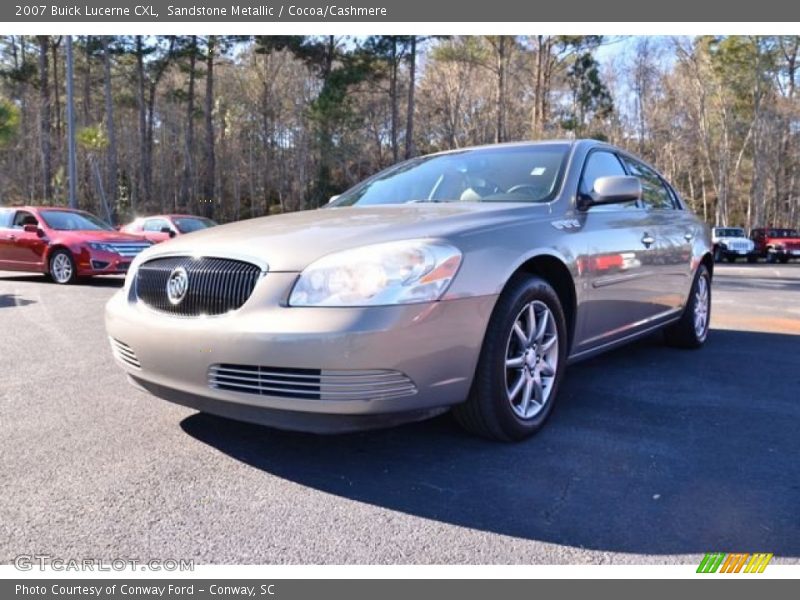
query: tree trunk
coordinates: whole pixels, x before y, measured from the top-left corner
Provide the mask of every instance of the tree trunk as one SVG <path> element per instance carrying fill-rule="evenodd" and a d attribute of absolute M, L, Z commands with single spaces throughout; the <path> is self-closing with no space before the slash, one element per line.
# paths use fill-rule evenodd
<path fill-rule="evenodd" d="M 55 137 L 59 142 L 62 138 L 61 106 L 60 103 L 60 85 L 58 71 L 58 48 L 63 36 L 59 36 L 56 40 L 52 41 L 51 46 L 53 73 L 54 107 L 55 121 Z M 54 162 L 58 163 L 60 154 L 58 146 L 56 149 L 56 156 Z"/>
<path fill-rule="evenodd" d="M 416 153 L 414 142 L 414 125 L 416 74 L 416 52 L 417 36 L 411 36 L 408 60 L 409 64 L 409 84 L 406 123 L 405 146 L 405 158 L 408 159 L 414 156 Z"/>
<path fill-rule="evenodd" d="M 397 45 L 397 36 L 391 36 L 390 75 L 390 87 L 391 117 L 391 146 L 393 163 L 397 163 L 399 158 L 398 137 L 398 122 L 399 118 L 398 113 L 398 92 L 397 88 L 398 70 Z"/>
<path fill-rule="evenodd" d="M 496 103 L 496 121 L 495 142 L 500 143 L 504 141 L 505 117 L 505 77 L 506 55 L 506 36 L 500 36 L 496 47 L 497 57 L 497 62 L 496 66 L 497 72 Z"/>
<path fill-rule="evenodd" d="M 191 36 L 191 43 L 189 49 L 189 76 L 186 107 L 186 124 L 183 178 L 181 189 L 181 202 L 184 208 L 193 212 L 192 193 L 194 170 L 193 158 L 194 140 L 194 122 L 196 70 L 197 46 L 197 36 Z"/>
<path fill-rule="evenodd" d="M 40 110 L 40 127 L 42 162 L 43 192 L 43 199 L 46 203 L 50 203 L 53 195 L 52 178 L 51 115 L 51 110 L 48 68 L 49 36 L 37 36 L 39 44 Z"/>
<path fill-rule="evenodd" d="M 136 36 L 137 85 L 137 101 L 139 128 L 139 171 L 138 200 L 142 202 L 149 202 L 150 196 L 150 163 L 148 153 L 145 94 L 144 48 L 142 36 Z M 136 202 L 132 194 L 131 199 L 131 212 L 136 213 Z"/>
<path fill-rule="evenodd" d="M 541 99 L 543 91 L 543 77 L 544 57 L 543 36 L 537 36 L 536 60 L 536 65 L 532 121 L 532 137 L 537 140 L 541 135 L 542 130 Z"/>
<path fill-rule="evenodd" d="M 113 102 L 111 72 L 111 59 L 109 47 L 109 36 L 102 36 L 104 71 L 104 89 L 107 133 L 108 137 L 107 160 L 107 196 L 111 219 L 116 223 L 117 217 L 117 187 L 118 167 L 116 133 Z"/>
<path fill-rule="evenodd" d="M 216 170 L 214 126 L 213 115 L 214 102 L 213 79 L 213 71 L 216 41 L 216 36 L 210 35 L 207 42 L 205 106 L 205 170 L 203 207 L 205 216 L 213 219 L 215 198 L 215 174 Z"/>

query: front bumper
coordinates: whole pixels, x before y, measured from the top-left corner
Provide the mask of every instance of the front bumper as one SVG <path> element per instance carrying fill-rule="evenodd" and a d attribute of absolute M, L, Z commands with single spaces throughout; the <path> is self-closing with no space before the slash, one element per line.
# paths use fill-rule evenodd
<path fill-rule="evenodd" d="M 292 273 L 270 273 L 260 280 L 250 298 L 237 312 L 215 317 L 186 318 L 158 313 L 132 298 L 127 290 L 117 293 L 106 306 L 106 326 L 109 337 L 126 345 L 136 360 L 116 359 L 135 384 L 160 397 L 207 412 L 288 429 L 315 431 L 343 431 L 418 419 L 466 399 L 489 318 L 497 296 L 485 296 L 414 305 L 360 308 L 326 308 L 286 307 L 285 298 L 297 275 Z M 210 385 L 210 373 L 213 365 L 252 365 L 271 369 L 320 370 L 338 373 L 385 370 L 401 373 L 413 382 L 414 392 L 387 397 L 378 390 L 372 398 L 362 392 L 355 398 L 308 398 L 235 391 Z"/>
<path fill-rule="evenodd" d="M 83 251 L 77 257 L 77 268 L 79 276 L 114 275 L 127 273 L 133 258 L 110 252 L 99 250 L 94 250 L 90 251 Z"/>

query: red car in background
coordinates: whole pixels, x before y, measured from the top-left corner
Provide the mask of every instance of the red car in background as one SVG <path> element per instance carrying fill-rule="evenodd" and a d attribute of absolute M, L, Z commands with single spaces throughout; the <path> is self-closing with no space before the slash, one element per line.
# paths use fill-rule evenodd
<path fill-rule="evenodd" d="M 756 228 L 751 230 L 750 236 L 754 243 L 754 252 L 757 256 L 765 258 L 767 262 L 773 263 L 777 262 L 786 263 L 792 258 L 800 258 L 800 234 L 797 229 L 781 228 Z"/>
<path fill-rule="evenodd" d="M 138 237 L 116 231 L 109 225 L 88 212 L 56 207 L 23 206 L 19 207 L 0 207 L 0 270 L 26 271 L 49 274 L 53 281 L 62 284 L 73 283 L 78 277 L 126 273 L 133 257 L 152 244 Z"/>
<path fill-rule="evenodd" d="M 218 225 L 213 220 L 203 217 L 181 214 L 168 214 L 166 215 L 157 215 L 146 217 L 140 217 L 119 229 L 121 231 L 142 237 L 153 243 L 158 243 L 176 236 L 211 227 Z"/>

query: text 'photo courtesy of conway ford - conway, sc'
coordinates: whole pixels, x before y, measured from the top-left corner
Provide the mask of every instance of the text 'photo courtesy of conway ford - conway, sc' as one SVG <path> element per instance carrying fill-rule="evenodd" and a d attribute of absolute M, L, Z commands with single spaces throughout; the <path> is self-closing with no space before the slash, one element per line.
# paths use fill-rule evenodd
<path fill-rule="evenodd" d="M 425 156 L 390 167 L 350 189 L 322 209 L 261 218 L 207 229 L 153 246 L 135 257 L 123 288 L 107 303 L 106 325 L 114 355 L 133 383 L 159 397 L 206 412 L 281 428 L 318 432 L 343 432 L 422 419 L 452 409 L 458 422 L 471 432 L 497 440 L 519 440 L 539 431 L 551 413 L 568 364 L 661 329 L 668 344 L 684 348 L 700 348 L 708 335 L 714 262 L 710 232 L 658 172 L 628 153 L 601 142 L 584 140 L 494 145 Z"/>

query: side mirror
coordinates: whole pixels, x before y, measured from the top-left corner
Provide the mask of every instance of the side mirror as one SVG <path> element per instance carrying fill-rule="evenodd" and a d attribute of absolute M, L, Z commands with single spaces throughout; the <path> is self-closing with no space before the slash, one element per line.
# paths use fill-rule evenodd
<path fill-rule="evenodd" d="M 593 192 L 588 195 L 581 195 L 578 200 L 578 208 L 581 210 L 586 210 L 592 206 L 599 205 L 622 203 L 639 200 L 642 195 L 642 187 L 639 178 L 632 176 L 608 176 L 595 179 Z"/>
<path fill-rule="evenodd" d="M 168 227 L 162 227 L 160 231 L 161 233 L 165 233 L 169 234 L 170 239 L 171 238 L 175 237 L 176 233 L 172 228 Z"/>
<path fill-rule="evenodd" d="M 38 225 L 34 224 L 25 224 L 23 227 L 23 231 L 27 233 L 34 233 L 39 234 L 41 230 L 40 229 Z"/>
<path fill-rule="evenodd" d="M 328 203 L 329 204 L 333 202 L 339 198 L 341 196 L 339 195 L 334 195 L 329 198 Z"/>

